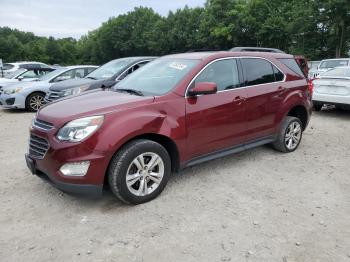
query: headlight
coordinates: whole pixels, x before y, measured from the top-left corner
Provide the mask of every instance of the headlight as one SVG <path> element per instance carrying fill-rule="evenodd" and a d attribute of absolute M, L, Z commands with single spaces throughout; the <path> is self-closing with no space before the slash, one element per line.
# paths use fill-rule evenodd
<path fill-rule="evenodd" d="M 77 142 L 79 142 L 86 138 L 92 134 L 102 125 L 104 118 L 104 116 L 91 116 L 93 117 L 89 117 L 77 119 L 70 122 L 60 129 L 57 135 L 57 138 L 62 141 Z"/>
<path fill-rule="evenodd" d="M 84 85 L 86 86 L 82 86 L 74 88 L 68 89 L 64 91 L 63 96 L 75 95 L 79 94 L 84 91 L 88 89 L 89 87 L 89 85 Z"/>
<path fill-rule="evenodd" d="M 18 88 L 5 89 L 4 92 L 5 94 L 9 95 L 20 92 L 22 89 L 22 87 L 18 87 Z"/>

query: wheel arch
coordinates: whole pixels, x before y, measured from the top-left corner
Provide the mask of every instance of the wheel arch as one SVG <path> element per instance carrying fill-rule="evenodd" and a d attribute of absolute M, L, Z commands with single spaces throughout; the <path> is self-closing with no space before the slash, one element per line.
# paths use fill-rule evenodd
<path fill-rule="evenodd" d="M 44 91 L 38 90 L 33 90 L 27 94 L 25 98 L 25 106 L 27 109 L 28 100 L 30 96 L 37 93 L 42 94 L 45 98 L 46 93 Z"/>
<path fill-rule="evenodd" d="M 159 134 L 153 133 L 145 133 L 133 137 L 125 141 L 113 154 L 109 161 L 108 167 L 105 174 L 104 180 L 104 184 L 106 185 L 108 180 L 107 170 L 109 169 L 109 166 L 112 161 L 114 155 L 124 146 L 134 140 L 141 139 L 145 139 L 153 141 L 158 143 L 164 147 L 167 151 L 170 157 L 171 163 L 171 170 L 174 172 L 178 172 L 180 169 L 180 156 L 178 147 L 174 141 L 170 138 L 167 136 Z"/>
<path fill-rule="evenodd" d="M 302 126 L 303 130 L 305 130 L 307 126 L 309 119 L 309 115 L 307 110 L 305 106 L 303 105 L 295 105 L 287 112 L 286 116 L 292 116 L 297 118 L 302 122 Z"/>

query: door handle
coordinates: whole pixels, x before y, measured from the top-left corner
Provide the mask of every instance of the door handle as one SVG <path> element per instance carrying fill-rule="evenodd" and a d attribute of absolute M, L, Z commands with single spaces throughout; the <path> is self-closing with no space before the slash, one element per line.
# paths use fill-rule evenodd
<path fill-rule="evenodd" d="M 236 96 L 233 100 L 233 104 L 234 103 L 238 105 L 242 104 L 242 102 L 243 102 L 247 99 L 245 98 L 240 96 Z"/>
<path fill-rule="evenodd" d="M 278 91 L 283 93 L 284 92 L 287 90 L 285 87 L 281 86 L 279 88 L 278 86 Z"/>

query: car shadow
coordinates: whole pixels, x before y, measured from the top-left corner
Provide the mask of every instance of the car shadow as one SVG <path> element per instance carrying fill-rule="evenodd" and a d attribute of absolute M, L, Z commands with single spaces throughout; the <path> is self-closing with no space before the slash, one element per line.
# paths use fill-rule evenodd
<path fill-rule="evenodd" d="M 323 107 L 321 111 L 317 112 L 312 112 L 315 114 L 319 116 L 326 116 L 331 118 L 346 119 L 346 120 L 349 119 L 350 121 L 350 110 L 346 110 L 334 108 L 336 107 L 334 106 L 327 105 Z"/>

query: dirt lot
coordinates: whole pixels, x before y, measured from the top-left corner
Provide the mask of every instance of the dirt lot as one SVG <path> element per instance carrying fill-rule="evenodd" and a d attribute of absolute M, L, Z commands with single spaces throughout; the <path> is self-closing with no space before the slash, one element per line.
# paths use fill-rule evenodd
<path fill-rule="evenodd" d="M 107 191 L 101 199 L 94 200 L 75 197 L 62 193 L 38 178 L 30 174 L 25 165 L 24 156 L 27 147 L 28 127 L 32 117 L 30 113 L 0 110 L 0 198 L 0 261 L 209 261 L 346 261 L 350 261 L 350 113 L 330 109 L 314 114 L 300 147 L 294 154 L 280 154 L 267 147 L 258 148 L 188 169 L 173 177 L 160 197 L 149 203 L 137 206 L 127 206 L 119 202 Z"/>

